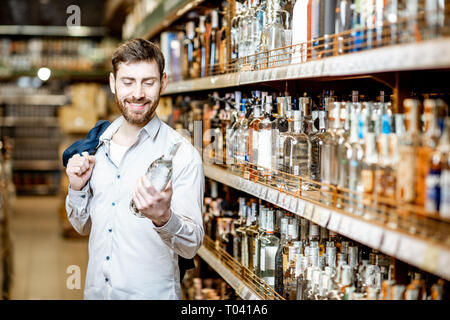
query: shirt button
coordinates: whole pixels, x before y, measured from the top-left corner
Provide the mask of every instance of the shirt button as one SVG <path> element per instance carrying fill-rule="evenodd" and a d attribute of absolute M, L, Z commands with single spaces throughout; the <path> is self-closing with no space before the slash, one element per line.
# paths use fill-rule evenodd
<path fill-rule="evenodd" d="M 110 280 L 107 278 L 105 278 L 105 281 L 108 282 Z"/>
<path fill-rule="evenodd" d="M 112 230 L 112 229 L 108 229 L 108 230 L 111 234 Z"/>
<path fill-rule="evenodd" d="M 112 202 L 112 206 L 115 206 L 115 202 Z"/>
<path fill-rule="evenodd" d="M 120 179 L 120 175 L 117 175 L 117 178 Z"/>
<path fill-rule="evenodd" d="M 110 260 L 110 257 L 108 256 L 107 255 L 106 260 Z"/>
<path fill-rule="evenodd" d="M 82 196 L 80 197 L 84 199 L 86 196 L 87 195 L 80 195 Z"/>

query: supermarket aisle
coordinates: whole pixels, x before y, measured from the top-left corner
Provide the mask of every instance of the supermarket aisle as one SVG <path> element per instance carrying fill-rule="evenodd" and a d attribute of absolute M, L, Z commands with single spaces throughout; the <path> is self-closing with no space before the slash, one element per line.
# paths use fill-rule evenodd
<path fill-rule="evenodd" d="M 14 270 L 11 294 L 11 299 L 82 299 L 88 257 L 87 246 L 87 237 L 76 239 L 66 239 L 61 236 L 61 222 L 59 216 L 59 208 L 61 204 L 61 198 L 48 196 L 42 197 L 28 197 L 20 196 L 16 200 L 10 222 L 13 251 Z M 66 273 L 67 267 L 71 265 L 79 265 L 81 273 L 81 289 L 68 289 L 66 285 L 67 278 L 71 275 Z"/>

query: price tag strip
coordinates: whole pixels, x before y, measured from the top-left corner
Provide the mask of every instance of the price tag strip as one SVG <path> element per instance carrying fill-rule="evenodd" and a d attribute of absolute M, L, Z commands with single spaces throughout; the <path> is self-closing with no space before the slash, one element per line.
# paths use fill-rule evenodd
<path fill-rule="evenodd" d="M 396 256 L 398 249 L 400 238 L 399 234 L 391 231 L 385 230 L 384 233 L 380 250 L 387 254 L 392 256 Z"/>
<path fill-rule="evenodd" d="M 441 276 L 447 280 L 450 280 L 450 250 L 442 250 L 439 252 L 439 256 L 437 261 L 436 272 L 437 273 Z"/>
<path fill-rule="evenodd" d="M 405 261 L 413 265 L 418 266 L 422 266 L 425 256 L 426 249 L 426 245 L 424 241 L 421 241 L 414 238 L 408 236 L 402 235 L 400 238 L 398 251 L 397 256 L 400 259 Z"/>
<path fill-rule="evenodd" d="M 338 213 L 334 212 L 330 212 L 330 218 L 327 227 L 330 230 L 336 232 L 340 231 L 339 230 L 341 219 L 341 215 Z"/>
<path fill-rule="evenodd" d="M 323 208 L 322 209 L 320 212 L 320 216 L 318 224 L 323 227 L 327 227 L 328 221 L 329 223 L 330 215 L 330 210 Z M 317 207 L 316 210 L 317 212 Z"/>
<path fill-rule="evenodd" d="M 298 200 L 299 199 L 295 197 L 291 197 L 291 200 L 289 206 L 289 211 L 291 211 L 293 213 L 297 213 Z"/>
<path fill-rule="evenodd" d="M 305 212 L 306 203 L 305 201 L 301 199 L 297 199 L 297 208 L 296 213 L 301 216 L 303 217 Z"/>

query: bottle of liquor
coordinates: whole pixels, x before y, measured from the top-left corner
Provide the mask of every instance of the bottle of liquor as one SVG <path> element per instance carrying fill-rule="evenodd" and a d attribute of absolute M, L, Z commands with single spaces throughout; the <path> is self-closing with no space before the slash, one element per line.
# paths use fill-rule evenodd
<path fill-rule="evenodd" d="M 297 279 L 295 273 L 296 268 L 297 248 L 293 246 L 288 247 L 288 264 L 286 269 L 284 273 L 283 282 L 283 297 L 288 300 L 295 300 L 297 297 Z"/>
<path fill-rule="evenodd" d="M 266 233 L 261 239 L 260 264 L 261 273 L 261 277 L 266 283 L 272 287 L 274 287 L 275 281 L 275 257 L 277 249 L 279 245 L 279 238 L 275 237 L 274 232 L 274 220 L 273 211 L 269 210 L 267 213 L 266 222 Z"/>
<path fill-rule="evenodd" d="M 395 195 L 395 173 L 393 165 L 394 165 L 394 150 L 393 138 L 394 134 L 391 129 L 391 116 L 387 114 L 383 114 L 382 118 L 381 133 L 378 137 L 377 146 L 379 157 L 378 165 L 376 166 L 375 181 L 375 187 L 374 194 L 377 205 L 384 214 L 388 212 L 394 203 Z"/>
<path fill-rule="evenodd" d="M 312 40 L 311 51 L 312 59 L 314 60 L 318 58 L 323 50 L 323 43 L 322 39 L 324 35 L 324 24 L 325 4 L 325 0 L 311 0 L 311 42 Z"/>
<path fill-rule="evenodd" d="M 442 218 L 449 219 L 450 217 L 450 119 L 448 116 L 445 120 L 445 124 L 443 133 L 438 146 L 438 151 L 441 151 L 443 156 L 442 163 L 440 179 L 440 198 L 439 213 Z"/>
<path fill-rule="evenodd" d="M 242 4 L 239 2 L 235 2 L 235 12 L 233 13 L 233 17 L 231 21 L 230 34 L 231 40 L 230 38 L 231 46 L 230 44 L 231 50 L 230 55 L 232 60 L 236 60 L 239 56 L 239 43 L 241 34 L 240 29 L 241 22 L 240 22 L 243 17 Z"/>
<path fill-rule="evenodd" d="M 279 66 L 281 64 L 286 62 L 280 62 L 280 57 L 278 57 L 276 52 L 268 52 L 268 51 L 284 47 L 286 42 L 285 37 L 283 25 L 281 24 L 278 16 L 278 12 L 279 4 L 278 0 L 267 0 L 267 24 L 263 28 L 261 38 L 261 48 L 263 52 L 267 52 L 266 60 L 263 64 L 263 68 Z"/>
<path fill-rule="evenodd" d="M 338 171 L 338 160 L 337 158 L 338 154 L 337 149 L 338 143 L 337 136 L 337 132 L 340 126 L 340 102 L 335 102 L 329 112 L 329 120 L 331 127 L 325 132 L 324 137 L 320 162 L 321 164 L 321 182 L 328 185 L 337 185 Z M 332 205 L 333 201 L 333 191 L 327 186 L 321 186 L 322 192 L 321 201 L 328 205 Z"/>
<path fill-rule="evenodd" d="M 218 33 L 217 37 L 218 45 L 217 43 L 218 49 L 218 55 L 219 73 L 222 74 L 228 69 L 228 60 L 230 59 L 229 52 L 229 39 L 227 35 L 228 29 L 227 10 L 225 10 L 225 14 L 222 18 L 222 22 L 221 24 L 222 26 Z"/>
<path fill-rule="evenodd" d="M 251 199 L 250 202 L 251 211 L 252 221 L 250 225 L 246 229 L 247 240 L 248 248 L 248 268 L 251 270 L 255 270 L 254 264 L 255 264 L 254 258 L 258 259 L 257 253 L 255 255 L 256 249 L 256 242 L 255 240 L 259 233 L 258 213 L 257 209 L 258 205 L 255 199 Z"/>
<path fill-rule="evenodd" d="M 372 207 L 373 203 L 373 196 L 375 184 L 375 173 L 377 169 L 378 160 L 378 156 L 376 146 L 376 138 L 374 130 L 373 122 L 369 122 L 369 126 L 367 134 L 365 136 L 365 148 L 364 157 L 362 165 L 361 176 L 363 188 L 363 203 L 365 207 L 365 216 L 370 219 L 376 218 L 374 210 L 376 210 Z"/>
<path fill-rule="evenodd" d="M 323 142 L 324 142 L 326 126 L 325 125 L 325 112 L 318 112 L 319 124 L 319 130 L 314 134 L 310 136 L 311 147 L 310 162 L 310 169 L 309 167 L 310 175 L 311 180 L 321 182 L 321 164 L 323 148 Z M 320 186 L 316 184 L 315 189 L 321 188 Z"/>
<path fill-rule="evenodd" d="M 399 151 L 399 158 L 397 172 L 397 185 L 396 196 L 397 200 L 400 204 L 405 203 L 414 203 L 416 196 L 416 166 L 417 150 L 421 144 L 421 137 L 418 130 L 418 113 L 419 101 L 412 99 L 405 99 L 404 102 L 405 111 L 407 110 L 409 124 L 407 133 L 399 142 L 398 153 Z M 411 233 L 415 233 L 416 229 L 416 225 L 414 221 L 415 214 L 410 216 L 410 220 L 407 227 Z M 402 206 L 398 205 L 398 214 L 408 215 L 408 212 L 404 211 Z"/>
<path fill-rule="evenodd" d="M 336 20 L 336 15 L 335 17 L 337 1 L 335 0 L 324 0 L 324 18 L 323 22 L 324 26 L 324 52 L 323 56 L 330 56 L 334 55 L 333 38 L 331 37 L 335 34 Z"/>
<path fill-rule="evenodd" d="M 281 218 L 280 237 L 280 243 L 277 250 L 275 260 L 275 281 L 274 290 L 281 295 L 283 294 L 283 276 L 284 272 L 283 265 L 283 249 L 288 240 L 288 228 L 289 220 L 293 218 L 286 216 Z"/>
<path fill-rule="evenodd" d="M 311 11 L 311 0 L 297 0 L 294 6 L 292 20 L 292 39 L 293 51 L 291 63 L 297 63 L 306 62 L 308 59 L 308 42 L 311 37 Z"/>
<path fill-rule="evenodd" d="M 262 207 L 259 214 L 259 227 L 257 236 L 255 238 L 255 247 L 253 261 L 253 272 L 258 276 L 260 276 L 261 269 L 260 268 L 260 260 L 261 242 L 261 238 L 265 235 L 266 231 L 267 212 L 270 209 Z"/>
<path fill-rule="evenodd" d="M 194 68 L 194 46 L 195 30 L 195 26 L 193 21 L 189 21 L 186 25 L 186 36 L 183 42 L 183 47 L 184 51 L 183 58 L 184 56 L 183 65 L 183 75 L 184 79 L 187 79 L 197 77 Z"/>
<path fill-rule="evenodd" d="M 206 59 L 209 54 L 207 54 L 207 45 L 206 32 L 207 34 L 206 25 L 206 16 L 200 16 L 199 19 L 199 25 L 197 34 L 199 41 L 200 47 L 199 45 L 200 51 L 200 76 L 204 78 L 207 74 L 207 67 L 209 63 L 210 62 Z"/>
<path fill-rule="evenodd" d="M 426 179 L 430 169 L 431 155 L 438 145 L 441 134 L 438 122 L 438 107 L 435 99 L 424 99 L 424 113 L 427 117 L 425 124 L 425 133 L 423 137 L 423 144 L 417 148 L 417 159 L 416 166 L 417 170 L 416 191 L 416 204 L 423 207 L 425 205 L 426 193 Z"/>
<path fill-rule="evenodd" d="M 209 37 L 209 67 L 208 74 L 214 75 L 218 71 L 219 63 L 219 47 L 220 41 L 218 37 L 219 35 L 219 15 L 218 11 L 213 9 L 210 14 L 211 18 L 211 29 Z"/>
<path fill-rule="evenodd" d="M 286 116 L 286 112 L 287 106 L 285 97 L 278 97 L 276 101 L 277 101 L 277 112 L 272 114 L 275 118 L 272 122 L 272 152 L 271 150 L 272 158 L 272 168 L 273 172 L 282 171 L 283 169 L 284 155 L 283 157 L 284 147 L 284 141 L 286 136 L 285 134 L 288 130 L 289 121 Z M 276 174 L 273 183 L 273 185 L 279 188 L 283 185 L 283 177 L 279 178 Z"/>
<path fill-rule="evenodd" d="M 350 123 L 351 109 L 353 104 L 349 102 L 341 105 L 340 119 L 343 124 L 337 132 L 338 144 L 338 153 L 337 157 L 339 162 L 337 186 L 341 188 L 348 188 L 349 182 L 348 183 L 349 175 L 349 162 L 347 156 L 351 150 L 351 144 L 349 143 L 350 131 Z M 340 190 L 337 192 L 341 195 L 338 199 L 336 206 L 339 208 L 343 207 L 344 205 L 348 203 L 347 197 L 350 196 Z"/>
<path fill-rule="evenodd" d="M 146 175 L 149 180 L 154 188 L 158 192 L 162 192 L 166 187 L 172 177 L 173 169 L 172 160 L 178 149 L 181 144 L 181 140 L 180 142 L 176 142 L 171 145 L 166 153 L 159 158 L 153 161 L 147 170 Z M 132 199 L 129 206 L 132 213 L 136 216 L 142 218 L 146 218 L 137 208 L 133 199 Z"/>
<path fill-rule="evenodd" d="M 259 124 L 263 118 L 261 110 L 262 105 L 261 102 L 261 91 L 255 91 L 255 95 L 253 101 L 253 116 L 249 123 L 248 136 L 248 144 L 249 160 L 252 171 L 257 171 L 258 155 L 258 133 L 259 127 L 258 129 Z M 255 172 L 254 175 L 258 175 Z"/>
<path fill-rule="evenodd" d="M 301 110 L 294 110 L 293 132 L 285 135 L 284 147 L 283 150 L 285 166 L 288 168 L 288 173 L 295 176 L 305 177 L 309 177 L 310 158 L 309 160 L 311 144 L 307 135 L 303 132 L 302 127 Z M 292 192 L 299 190 L 308 190 L 310 185 L 306 182 L 290 178 L 286 184 L 287 188 Z"/>
<path fill-rule="evenodd" d="M 338 0 L 336 6 L 336 23 L 335 30 L 338 35 L 337 42 L 337 50 L 339 55 L 347 52 L 343 49 L 347 46 L 346 42 L 348 41 L 349 35 L 343 35 L 343 33 L 351 28 L 351 18 L 352 20 L 350 5 L 351 7 L 351 0 Z"/>
<path fill-rule="evenodd" d="M 264 119 L 259 122 L 258 129 L 258 171 L 260 171 L 262 176 L 265 178 L 266 182 L 270 181 L 272 173 L 271 171 L 272 167 L 272 122 L 270 116 L 272 112 L 272 96 L 267 95 L 264 99 L 265 111 Z"/>

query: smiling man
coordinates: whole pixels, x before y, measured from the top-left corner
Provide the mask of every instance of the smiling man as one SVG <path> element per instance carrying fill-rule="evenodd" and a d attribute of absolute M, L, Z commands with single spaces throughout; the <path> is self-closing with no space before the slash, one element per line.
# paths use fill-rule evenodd
<path fill-rule="evenodd" d="M 85 299 L 181 299 L 181 294 L 178 255 L 191 259 L 202 244 L 203 237 L 202 212 L 204 177 L 201 158 L 197 150 L 177 132 L 159 120 L 155 112 L 161 94 L 166 88 L 167 78 L 164 72 L 164 58 L 159 48 L 150 42 L 142 39 L 134 39 L 123 44 L 114 53 L 112 59 L 113 71 L 110 75 L 110 86 L 122 115 L 112 123 L 100 137 L 96 155 L 74 155 L 68 162 L 66 170 L 70 183 L 66 204 L 69 221 L 79 233 L 85 235 L 89 234 L 89 260 L 84 295 Z M 153 161 L 168 151 L 171 145 L 179 140 L 181 144 L 173 160 L 173 177 L 167 188 L 160 193 L 155 190 L 144 174 Z M 139 218 L 132 213 L 128 205 L 132 199 L 145 218 Z"/>

